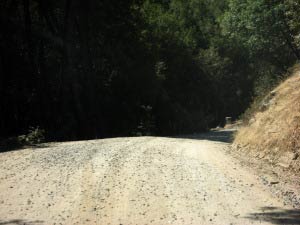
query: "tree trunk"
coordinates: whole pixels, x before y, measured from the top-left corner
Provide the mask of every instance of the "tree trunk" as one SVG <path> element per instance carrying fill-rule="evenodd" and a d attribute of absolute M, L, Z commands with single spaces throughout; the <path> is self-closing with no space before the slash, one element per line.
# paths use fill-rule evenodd
<path fill-rule="evenodd" d="M 34 65 L 34 57 L 33 50 L 34 48 L 32 38 L 32 32 L 31 28 L 32 24 L 31 20 L 29 0 L 23 0 L 24 19 L 25 31 L 25 38 L 27 43 L 28 53 L 28 58 L 30 63 L 32 67 L 32 70 L 35 66 Z"/>

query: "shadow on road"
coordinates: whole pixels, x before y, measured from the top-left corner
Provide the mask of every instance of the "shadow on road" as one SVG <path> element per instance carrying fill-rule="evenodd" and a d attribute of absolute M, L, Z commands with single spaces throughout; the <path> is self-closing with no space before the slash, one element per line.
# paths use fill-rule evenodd
<path fill-rule="evenodd" d="M 219 142 L 232 143 L 234 134 L 237 131 L 234 129 L 230 129 L 226 130 L 213 130 L 209 132 L 205 133 L 189 135 L 187 135 L 176 137 L 179 138 L 189 139 L 202 140 L 216 141 Z"/>
<path fill-rule="evenodd" d="M 17 219 L 13 220 L 4 221 L 0 220 L 0 225 L 39 225 L 44 223 L 44 221 L 36 220 L 37 221 L 32 221 Z"/>
<path fill-rule="evenodd" d="M 255 213 L 249 214 L 249 216 L 245 217 L 252 220 L 269 222 L 275 224 L 295 225 L 300 225 L 300 210 L 294 209 L 288 210 L 275 207 L 264 207 L 260 209 L 262 212 Z"/>
<path fill-rule="evenodd" d="M 0 154 L 3 153 L 12 151 L 16 151 L 21 150 L 27 148 L 35 148 L 33 149 L 45 148 L 49 147 L 49 145 L 45 143 L 32 145 L 18 145 L 2 144 L 0 141 Z M 1 225 L 1 222 L 0 224 Z"/>

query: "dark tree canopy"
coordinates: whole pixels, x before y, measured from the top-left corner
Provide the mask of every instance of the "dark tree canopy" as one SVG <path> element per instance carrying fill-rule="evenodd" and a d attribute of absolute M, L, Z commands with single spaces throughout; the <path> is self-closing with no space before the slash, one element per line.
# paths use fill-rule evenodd
<path fill-rule="evenodd" d="M 30 127 L 39 127 L 45 130 L 47 140 L 70 140 L 107 137 L 142 134 L 169 135 L 200 132 L 223 123 L 225 116 L 239 117 L 250 104 L 254 96 L 261 95 L 277 81 L 282 73 L 300 58 L 300 23 L 298 18 L 300 6 L 298 1 L 290 0 L 161 0 L 130 0 L 126 1 L 108 0 L 52 0 L 1 0 L 0 5 L 0 116 L 0 137 L 5 138 L 26 133 Z"/>

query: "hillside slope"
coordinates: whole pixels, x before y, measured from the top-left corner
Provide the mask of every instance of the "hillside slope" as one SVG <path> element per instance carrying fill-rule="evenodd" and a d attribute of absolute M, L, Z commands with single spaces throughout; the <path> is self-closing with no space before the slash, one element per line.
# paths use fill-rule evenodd
<path fill-rule="evenodd" d="M 274 166 L 279 166 L 294 172 L 300 172 L 300 68 L 296 69 L 292 76 L 286 80 L 271 92 L 263 101 L 260 106 L 260 110 L 254 114 L 248 125 L 241 128 L 237 134 L 233 145 L 240 151 L 242 151 L 250 155 L 252 159 L 259 159 L 268 161 Z"/>

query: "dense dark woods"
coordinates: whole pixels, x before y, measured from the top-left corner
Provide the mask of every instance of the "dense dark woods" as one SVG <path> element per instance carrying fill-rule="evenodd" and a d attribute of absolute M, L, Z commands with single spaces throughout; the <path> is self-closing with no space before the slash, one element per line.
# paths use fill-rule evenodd
<path fill-rule="evenodd" d="M 279 80 L 281 75 L 300 58 L 300 2 L 293 0 L 132 0 L 125 1 L 108 0 L 0 0 L 0 114 L 0 137 L 5 138 L 27 133 L 31 126 L 45 130 L 47 140 L 71 140 L 143 134 L 170 135 L 197 132 L 222 124 L 225 116 L 239 117 L 257 95 L 261 95 Z"/>

